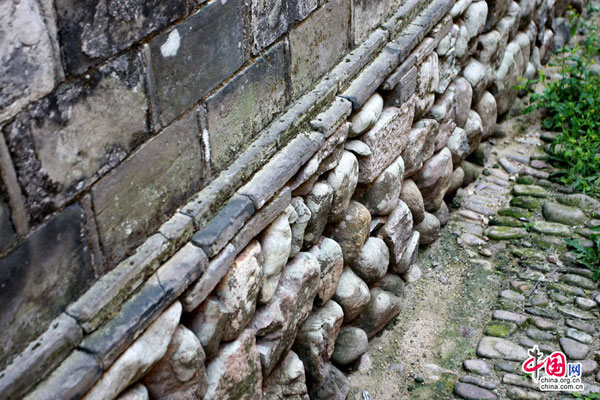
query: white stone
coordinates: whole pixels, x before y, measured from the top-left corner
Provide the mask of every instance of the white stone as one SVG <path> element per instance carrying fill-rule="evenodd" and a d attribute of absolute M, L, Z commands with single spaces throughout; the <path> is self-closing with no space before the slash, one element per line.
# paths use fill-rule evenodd
<path fill-rule="evenodd" d="M 378 94 L 376 93 L 369 98 L 357 113 L 350 118 L 351 125 L 348 137 L 352 138 L 362 134 L 372 127 L 379 118 L 382 112 L 384 103 L 383 98 Z"/>
<path fill-rule="evenodd" d="M 259 297 L 259 303 L 264 304 L 270 300 L 276 288 L 281 272 L 287 261 L 291 251 L 292 239 L 292 231 L 286 215 L 282 214 L 261 233 L 260 240 L 263 262 L 263 270 L 261 287 Z"/>

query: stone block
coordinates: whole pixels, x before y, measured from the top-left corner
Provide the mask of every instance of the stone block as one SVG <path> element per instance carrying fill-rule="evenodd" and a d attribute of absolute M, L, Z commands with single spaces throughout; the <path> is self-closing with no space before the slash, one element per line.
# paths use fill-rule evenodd
<path fill-rule="evenodd" d="M 422 119 L 415 124 L 408 135 L 408 143 L 402 152 L 402 156 L 405 166 L 405 176 L 410 176 L 420 169 L 425 161 L 426 161 L 435 153 L 435 141 L 438 135 L 439 130 L 439 126 L 438 122 L 432 119 Z"/>
<path fill-rule="evenodd" d="M 301 24 L 292 30 L 289 34 L 291 64 L 290 68 L 291 76 L 292 96 L 296 98 L 310 88 L 315 81 L 319 79 L 333 67 L 347 51 L 349 44 L 348 35 L 340 33 L 348 32 L 348 26 L 350 19 L 350 13 L 349 0 L 331 0 L 311 15 Z"/>
<path fill-rule="evenodd" d="M 30 102 L 38 99 L 50 92 L 54 87 L 58 77 L 61 72 L 60 59 L 56 57 L 52 41 L 53 37 L 50 30 L 45 24 L 43 12 L 38 2 L 31 0 L 11 0 L 3 3 L 3 11 L 0 17 L 0 84 L 2 90 L 0 97 L 0 122 L 11 118 Z"/>
<path fill-rule="evenodd" d="M 143 285 L 141 289 L 123 304 L 114 318 L 84 338 L 79 347 L 87 352 L 95 355 L 103 369 L 107 369 L 129 346 L 142 331 L 170 304 L 165 291 L 156 276 L 153 276 Z"/>
<path fill-rule="evenodd" d="M 18 353 L 25 349 L 29 342 L 40 335 L 48 327 L 49 323 L 63 311 L 68 304 L 78 298 L 89 286 L 94 278 L 84 224 L 83 211 L 77 203 L 68 207 L 26 238 L 24 242 L 9 253 L 0 260 L 0 299 L 2 306 L 0 313 L 0 324 L 3 334 L 0 340 L 0 368 L 4 367 Z"/>
<path fill-rule="evenodd" d="M 304 400 L 308 399 L 304 365 L 297 355 L 291 350 L 283 360 L 274 370 L 269 377 L 264 380 L 263 385 L 263 400 L 278 400 L 290 398 L 295 399 Z"/>
<path fill-rule="evenodd" d="M 196 113 L 192 111 L 146 143 L 127 160 L 97 183 L 92 190 L 97 225 L 107 260 L 114 265 L 153 231 L 158 228 L 166 216 L 171 214 L 191 195 L 201 189 L 206 171 L 203 160 L 203 152 L 200 144 Z"/>
<path fill-rule="evenodd" d="M 100 377 L 102 373 L 101 367 L 93 356 L 82 351 L 74 350 L 47 379 L 40 384 L 30 393 L 24 399 L 29 400 L 64 399 L 70 399 L 81 398 L 88 390 Z"/>
<path fill-rule="evenodd" d="M 379 26 L 401 3 L 401 1 L 397 0 L 370 1 L 366 0 L 352 0 L 352 27 L 353 43 L 356 45 L 362 43 L 373 29 Z"/>
<path fill-rule="evenodd" d="M 371 182 L 401 154 L 407 143 L 408 135 L 413 118 L 415 101 L 413 97 L 399 108 L 393 107 L 385 109 L 373 128 L 372 128 L 359 139 L 369 146 L 373 154 L 371 156 L 359 158 L 359 183 L 367 183 Z"/>
<path fill-rule="evenodd" d="M 124 300 L 140 286 L 151 275 L 170 252 L 171 248 L 167 240 L 161 234 L 155 234 L 149 238 L 140 246 L 136 250 L 134 254 L 120 263 L 115 268 L 104 275 L 88 290 L 67 308 L 67 313 L 75 318 L 87 333 L 94 330 L 103 322 L 112 316 Z"/>
<path fill-rule="evenodd" d="M 278 153 L 245 185 L 239 189 L 238 193 L 246 196 L 252 200 L 256 209 L 260 209 L 285 183 L 291 179 L 298 170 L 317 150 L 321 146 L 320 134 L 310 136 L 318 138 L 316 140 L 300 134 Z"/>
<path fill-rule="evenodd" d="M 212 1 L 181 24 L 155 37 L 150 43 L 160 118 L 163 124 L 169 123 L 198 100 L 241 67 L 244 61 L 244 23 L 241 10 L 241 0 L 233 0 L 225 2 Z"/>
<path fill-rule="evenodd" d="M 209 139 L 212 171 L 216 173 L 228 166 L 236 157 L 254 138 L 258 131 L 265 127 L 277 113 L 281 111 L 287 102 L 286 74 L 285 43 L 280 42 L 257 60 L 238 74 L 222 88 L 206 100 Z"/>
<path fill-rule="evenodd" d="M 75 320 L 63 313 L 51 323 L 49 328 L 20 354 L 14 360 L 0 375 L 0 397 L 5 398 L 18 398 L 42 377 L 57 366 L 73 349 L 82 339 L 82 331 Z"/>
<path fill-rule="evenodd" d="M 46 214 L 63 205 L 123 160 L 146 137 L 148 106 L 140 57 L 136 54 L 130 53 L 120 57 L 90 73 L 88 78 L 65 86 L 60 90 L 29 107 L 27 112 L 21 114 L 6 130 L 7 141 L 32 219 L 39 220 Z"/>

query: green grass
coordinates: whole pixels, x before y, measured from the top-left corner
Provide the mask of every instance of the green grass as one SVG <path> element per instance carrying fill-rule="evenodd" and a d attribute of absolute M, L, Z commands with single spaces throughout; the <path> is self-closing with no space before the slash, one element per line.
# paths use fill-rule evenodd
<path fill-rule="evenodd" d="M 543 93 L 531 93 L 530 98 L 530 105 L 525 112 L 541 109 L 543 113 L 542 125 L 545 129 L 559 132 L 559 134 L 551 145 L 548 161 L 559 170 L 551 178 L 577 190 L 600 198 L 600 70 L 593 67 L 600 53 L 600 40 L 596 26 L 587 25 L 578 18 L 573 18 L 572 31 L 573 34 L 582 26 L 586 33 L 585 39 L 571 47 L 567 46 L 555 53 L 555 65 L 559 67 L 560 75 L 559 79 L 551 79 L 540 70 L 538 80 L 526 82 L 528 88 L 539 82 L 544 85 Z"/>
<path fill-rule="evenodd" d="M 594 282 L 600 280 L 600 226 L 597 226 L 591 229 L 593 233 L 590 237 L 593 243 L 593 246 L 589 248 L 585 247 L 575 239 L 565 239 L 565 241 L 569 246 L 573 248 L 577 258 L 577 262 L 589 268 L 593 273 Z"/>

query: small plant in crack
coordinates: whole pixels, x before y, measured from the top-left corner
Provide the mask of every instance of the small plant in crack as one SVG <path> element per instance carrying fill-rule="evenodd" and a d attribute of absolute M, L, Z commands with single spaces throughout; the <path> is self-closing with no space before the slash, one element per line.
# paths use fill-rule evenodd
<path fill-rule="evenodd" d="M 591 229 L 592 231 L 590 238 L 593 243 L 592 247 L 586 247 L 576 239 L 568 238 L 564 240 L 574 251 L 578 263 L 583 265 L 590 269 L 593 273 L 593 281 L 600 281 L 600 225 Z"/>

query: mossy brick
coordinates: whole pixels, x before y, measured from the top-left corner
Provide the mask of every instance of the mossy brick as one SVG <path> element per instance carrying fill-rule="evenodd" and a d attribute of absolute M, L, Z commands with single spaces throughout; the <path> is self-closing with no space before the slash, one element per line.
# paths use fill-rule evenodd
<path fill-rule="evenodd" d="M 545 219 L 549 221 L 556 222 L 568 225 L 576 225 L 585 223 L 586 217 L 584 213 L 578 208 L 563 205 L 558 203 L 548 201 L 543 204 L 542 212 Z"/>
<path fill-rule="evenodd" d="M 33 104 L 10 125 L 5 130 L 8 145 L 29 212 L 33 220 L 40 220 L 49 213 L 61 207 L 92 184 L 118 164 L 138 146 L 147 136 L 148 99 L 145 93 L 145 78 L 139 53 L 131 52 L 119 57 L 91 72 L 83 79 L 64 85 L 61 89 Z"/>
<path fill-rule="evenodd" d="M 535 198 L 526 196 L 521 197 L 515 197 L 511 199 L 509 203 L 511 207 L 516 207 L 534 211 L 539 209 L 541 205 L 539 200 Z"/>
<path fill-rule="evenodd" d="M 0 324 L 3 334 L 0 340 L 0 370 L 17 354 L 24 350 L 30 341 L 39 336 L 69 303 L 77 299 L 91 284 L 95 278 L 91 262 L 87 239 L 85 235 L 85 221 L 82 209 L 77 203 L 68 207 L 44 224 L 37 230 L 28 236 L 22 244 L 0 259 L 0 301 L 3 306 L 0 310 Z"/>
<path fill-rule="evenodd" d="M 25 398 L 25 400 L 66 399 L 74 399 L 81 398 L 92 386 L 100 377 L 102 373 L 102 369 L 95 358 L 91 355 L 85 352 L 78 350 L 74 350 L 48 378 L 41 383 L 30 393 Z"/>
<path fill-rule="evenodd" d="M 511 217 L 505 216 L 497 216 L 490 220 L 490 225 L 495 226 L 497 226 L 519 227 L 519 228 L 523 226 L 523 222 L 522 222 L 517 219 Z"/>
<path fill-rule="evenodd" d="M 153 71 L 155 80 L 160 118 L 163 124 L 167 124 L 240 68 L 244 62 L 244 23 L 241 0 L 231 0 L 226 2 L 213 0 L 183 22 L 169 30 L 153 38 L 150 44 Z"/>
<path fill-rule="evenodd" d="M 247 220 L 255 213 L 255 207 L 252 201 L 249 197 L 238 194 L 232 197 L 221 211 L 207 224 L 205 228 L 195 233 L 191 241 L 197 246 L 203 249 L 205 253 L 208 257 L 213 257 L 227 245 L 227 244 L 242 227 Z"/>
<path fill-rule="evenodd" d="M 580 296 L 585 296 L 585 292 L 580 287 L 574 286 L 559 282 L 552 282 L 547 284 L 548 289 L 554 290 L 563 293 L 571 295 Z"/>
<path fill-rule="evenodd" d="M 516 183 L 522 185 L 532 185 L 536 183 L 536 179 L 535 178 L 531 176 L 525 175 L 526 176 L 521 176 L 517 177 Z"/>
<path fill-rule="evenodd" d="M 503 216 L 515 218 L 515 219 L 524 218 L 526 219 L 530 217 L 531 213 L 521 208 L 511 207 L 507 207 L 509 208 L 504 208 L 500 209 L 497 213 L 499 216 Z"/>
<path fill-rule="evenodd" d="M 295 99 L 312 86 L 312 84 L 328 72 L 346 53 L 349 47 L 348 27 L 350 19 L 350 4 L 348 0 L 330 0 L 312 14 L 289 33 L 290 55 L 290 74 L 292 94 Z"/>
<path fill-rule="evenodd" d="M 484 330 L 484 334 L 490 336 L 505 338 L 511 336 L 517 330 L 517 326 L 515 323 L 507 322 L 496 321 L 492 321 L 487 324 Z"/>
<path fill-rule="evenodd" d="M 531 229 L 535 232 L 542 234 L 556 236 L 560 236 L 567 237 L 571 235 L 571 229 L 569 226 L 558 223 L 542 221 L 534 221 Z"/>
<path fill-rule="evenodd" d="M 512 190 L 513 195 L 518 196 L 528 196 L 532 197 L 543 198 L 547 197 L 548 193 L 544 188 L 534 185 L 527 185 L 515 184 Z"/>
<path fill-rule="evenodd" d="M 200 136 L 197 118 L 195 111 L 191 111 L 142 146 L 128 159 L 93 186 L 92 192 L 98 230 L 108 264 L 114 265 L 122 259 L 151 233 L 160 227 L 167 217 L 175 212 L 178 206 L 204 185 L 208 171 L 200 141 Z"/>
<path fill-rule="evenodd" d="M 276 114 L 282 111 L 288 100 L 288 93 L 286 81 L 287 65 L 285 54 L 287 46 L 285 42 L 280 42 L 259 58 L 232 78 L 227 84 L 206 100 L 207 119 L 212 171 L 216 174 L 225 168 L 244 150 L 246 145 L 252 142 L 258 132 L 268 124 Z"/>
<path fill-rule="evenodd" d="M 78 345 L 82 338 L 82 330 L 74 319 L 63 313 L 51 322 L 47 330 L 39 337 L 28 345 L 26 349 L 14 359 L 12 363 L 0 373 L 0 397 L 6 399 L 19 397 L 68 356 L 71 351 Z"/>
<path fill-rule="evenodd" d="M 572 274 L 565 274 L 560 277 L 560 281 L 564 282 L 568 284 L 580 287 L 584 289 L 595 290 L 598 286 L 596 282 L 589 278 L 580 275 Z"/>
<path fill-rule="evenodd" d="M 87 333 L 93 331 L 101 324 L 112 317 L 118 310 L 123 302 L 135 291 L 140 287 L 149 276 L 153 274 L 162 261 L 173 251 L 169 242 L 160 233 L 151 236 L 141 245 L 136 249 L 135 253 L 123 261 L 93 284 L 89 289 L 67 308 L 67 313 L 75 318 Z"/>
<path fill-rule="evenodd" d="M 153 320 L 169 305 L 169 298 L 154 274 L 133 296 L 123 303 L 120 309 L 114 317 L 95 331 L 84 338 L 79 347 L 83 350 L 94 355 L 99 361 L 103 369 L 107 369 L 118 357 Z"/>
<path fill-rule="evenodd" d="M 490 239 L 499 240 L 505 240 L 518 239 L 527 236 L 527 232 L 524 229 L 504 226 L 492 226 L 485 231 L 486 237 L 487 235 Z"/>
<path fill-rule="evenodd" d="M 55 5 L 57 16 L 59 38 L 67 69 L 70 74 L 80 74 L 92 66 L 127 48 L 139 40 L 152 33 L 165 28 L 171 23 L 187 15 L 190 2 L 183 0 L 164 2 L 153 0 L 142 2 L 98 2 L 91 0 L 76 1 L 72 0 L 56 0 Z"/>

